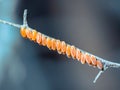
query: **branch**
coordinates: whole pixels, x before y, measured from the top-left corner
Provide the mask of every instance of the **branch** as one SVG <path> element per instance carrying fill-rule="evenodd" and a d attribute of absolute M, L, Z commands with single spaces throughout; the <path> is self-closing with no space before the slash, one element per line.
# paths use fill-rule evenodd
<path fill-rule="evenodd" d="M 94 84 L 103 72 L 104 74 L 104 70 L 105 72 L 108 68 L 112 67 L 110 68 L 120 68 L 120 64 L 118 63 L 113 62 L 106 60 L 94 55 L 80 49 L 76 48 L 73 46 L 71 46 L 73 51 L 75 51 L 76 54 L 77 50 L 81 52 L 82 52 L 83 56 L 87 53 L 87 55 L 89 55 L 91 59 L 91 56 L 94 56 L 96 60 L 98 60 L 102 63 L 103 67 L 95 78 L 93 82 Z M 23 25 L 15 24 L 7 21 L 1 20 L 0 19 L 0 23 L 7 24 L 21 29 L 22 28 L 30 29 L 32 34 L 33 31 L 31 30 L 34 30 L 34 34 L 35 36 L 35 32 L 38 32 L 33 29 L 28 27 L 27 18 L 27 10 L 24 10 L 23 19 Z M 52 40 L 56 40 L 55 39 L 43 34 L 41 34 L 43 36 Z M 94 63 L 91 64 L 92 63 L 89 63 L 89 60 L 87 60 L 83 62 L 83 65 L 86 61 L 87 63 L 93 65 L 94 67 Z M 69 46 L 71 45 L 67 44 L 63 41 L 60 42 L 61 43 Z M 74 59 L 77 59 L 76 56 L 72 55 L 74 56 L 70 56 Z M 57 52 L 62 53 L 62 51 L 59 51 Z M 26 32 L 23 33 L 26 34 Z M 35 38 L 34 38 L 32 39 L 37 39 Z M 49 48 L 48 45 L 47 47 Z M 69 57 L 68 54 L 67 56 Z M 40 32 L 38 33 L 40 34 Z M 65 52 L 64 54 L 66 54 Z"/>

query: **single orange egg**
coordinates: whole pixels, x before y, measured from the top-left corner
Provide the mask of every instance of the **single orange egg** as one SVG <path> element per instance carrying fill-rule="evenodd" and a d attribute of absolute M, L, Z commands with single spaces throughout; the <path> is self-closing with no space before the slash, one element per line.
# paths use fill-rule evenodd
<path fill-rule="evenodd" d="M 103 69 L 103 65 L 102 65 L 101 61 L 97 60 L 97 67 L 102 70 Z"/>
<path fill-rule="evenodd" d="M 69 59 L 71 55 L 71 49 L 70 45 L 67 45 L 66 50 L 66 54 Z"/>
<path fill-rule="evenodd" d="M 76 57 L 76 51 L 75 46 L 71 46 L 71 50 L 69 51 L 71 51 L 71 55 L 74 60 Z"/>
<path fill-rule="evenodd" d="M 52 45 L 51 39 L 48 37 L 46 41 L 47 45 L 48 48 L 51 49 Z"/>
<path fill-rule="evenodd" d="M 42 34 L 38 32 L 36 36 L 36 42 L 41 45 L 42 41 Z"/>
<path fill-rule="evenodd" d="M 81 53 L 81 63 L 84 64 L 86 63 L 84 55 L 84 53 Z"/>
<path fill-rule="evenodd" d="M 26 29 L 22 27 L 20 30 L 20 33 L 23 38 L 26 38 L 27 37 L 26 33 Z"/>
<path fill-rule="evenodd" d="M 56 47 L 59 54 L 63 53 L 61 51 L 61 41 L 60 40 L 56 40 Z"/>
<path fill-rule="evenodd" d="M 46 46 L 47 42 L 46 44 L 46 38 L 43 34 L 42 36 L 42 45 L 45 46 Z"/>
<path fill-rule="evenodd" d="M 85 56 L 86 61 L 90 66 L 91 64 L 91 62 L 90 55 L 88 55 L 87 53 L 83 56 Z"/>
<path fill-rule="evenodd" d="M 52 47 L 51 48 L 52 50 L 56 50 L 56 40 L 54 39 L 51 40 Z"/>
<path fill-rule="evenodd" d="M 32 31 L 30 29 L 26 29 L 26 34 L 28 39 L 32 40 Z"/>
<path fill-rule="evenodd" d="M 76 52 L 76 57 L 79 62 L 81 59 L 81 53 L 79 49 L 77 47 Z"/>
<path fill-rule="evenodd" d="M 66 51 L 66 44 L 63 40 L 61 43 L 62 45 L 61 46 L 61 50 L 64 55 Z"/>
<path fill-rule="evenodd" d="M 37 31 L 36 30 L 32 30 L 32 40 L 35 41 L 36 41 Z"/>
<path fill-rule="evenodd" d="M 97 61 L 95 57 L 92 55 L 90 59 L 91 59 L 92 65 L 95 66 L 97 65 Z"/>

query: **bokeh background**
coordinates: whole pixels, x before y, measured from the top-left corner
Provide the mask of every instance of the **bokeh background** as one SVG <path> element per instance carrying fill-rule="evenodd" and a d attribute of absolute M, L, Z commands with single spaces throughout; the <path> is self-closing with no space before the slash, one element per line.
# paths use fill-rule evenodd
<path fill-rule="evenodd" d="M 0 19 L 10 21 L 15 23 L 22 24 L 23 17 L 23 13 L 24 9 L 28 9 L 28 23 L 31 28 L 35 28 L 40 32 L 52 37 L 57 38 L 63 40 L 72 45 L 74 45 L 82 49 L 105 59 L 116 62 L 120 63 L 120 41 L 119 43 L 120 37 L 120 0 L 0 0 Z M 94 85 L 93 81 L 99 70 L 95 68 L 91 67 L 87 65 L 83 65 L 76 60 L 70 59 L 65 56 L 57 54 L 57 52 L 48 50 L 46 47 L 40 46 L 37 44 L 21 37 L 19 33 L 19 29 L 8 25 L 0 24 L 0 90 L 116 90 L 120 88 L 120 69 L 115 69 L 109 68 L 105 73 L 104 72 Z"/>

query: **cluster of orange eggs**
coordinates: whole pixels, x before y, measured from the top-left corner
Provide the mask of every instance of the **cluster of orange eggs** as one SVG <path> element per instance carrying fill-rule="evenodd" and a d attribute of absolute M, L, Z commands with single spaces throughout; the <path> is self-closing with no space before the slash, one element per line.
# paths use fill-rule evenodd
<path fill-rule="evenodd" d="M 102 70 L 103 70 L 103 66 L 102 62 L 95 57 L 96 56 L 90 55 L 87 53 L 80 51 L 79 49 L 72 45 L 67 44 L 63 41 L 60 41 L 60 40 L 49 37 L 41 33 L 36 31 L 37 30 L 34 30 L 27 28 L 22 27 L 20 30 L 20 33 L 23 38 L 27 38 L 38 43 L 40 45 L 48 47 L 50 50 L 54 50 L 58 51 L 59 54 L 64 54 L 68 56 L 66 57 L 72 57 L 74 59 L 78 59 L 76 60 L 81 61 L 82 64 L 89 63 L 87 64 L 95 67 L 97 67 Z"/>

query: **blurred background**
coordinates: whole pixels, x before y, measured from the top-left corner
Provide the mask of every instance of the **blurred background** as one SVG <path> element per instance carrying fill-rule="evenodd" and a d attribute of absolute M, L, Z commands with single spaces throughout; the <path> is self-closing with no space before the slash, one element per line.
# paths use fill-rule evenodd
<path fill-rule="evenodd" d="M 63 40 L 72 45 L 74 45 L 81 49 L 82 49 L 107 60 L 120 63 L 120 41 L 119 43 L 120 35 L 120 0 L 91 0 L 93 1 L 87 0 L 0 0 L 0 19 L 6 20 L 15 23 L 22 24 L 23 17 L 23 13 L 24 9 L 28 9 L 28 23 L 31 28 L 35 28 L 38 31 L 47 35 L 58 39 Z M 83 65 L 76 60 L 70 59 L 65 56 L 57 54 L 57 52 L 48 50 L 46 47 L 40 46 L 37 44 L 21 37 L 19 33 L 19 29 L 8 25 L 0 24 L 0 89 L 3 90 L 85 90 L 116 90 L 120 88 L 120 76 L 119 78 L 120 73 L 120 69 L 114 69 L 110 68 L 102 74 L 94 85 L 93 81 L 99 70 L 96 68 L 91 67 L 87 65 Z"/>

